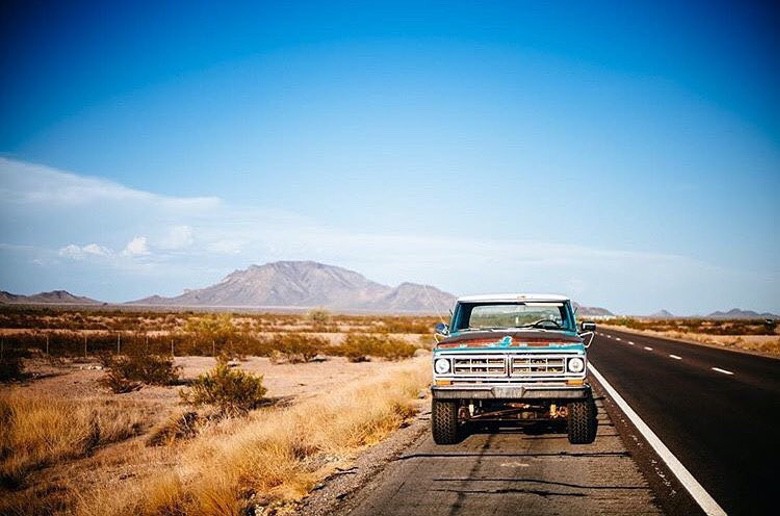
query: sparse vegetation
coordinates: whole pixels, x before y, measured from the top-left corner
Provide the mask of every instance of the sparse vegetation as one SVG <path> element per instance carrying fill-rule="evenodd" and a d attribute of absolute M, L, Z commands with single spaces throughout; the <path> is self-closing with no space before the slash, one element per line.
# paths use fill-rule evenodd
<path fill-rule="evenodd" d="M 0 392 L 0 487 L 16 488 L 22 485 L 30 471 L 55 462 L 85 456 L 101 445 L 125 439 L 139 433 L 144 425 L 143 417 L 125 405 L 114 403 L 98 403 L 88 404 L 78 403 L 55 396 L 35 397 L 16 390 L 10 392 Z M 0 513 L 5 513 L 0 504 Z"/>
<path fill-rule="evenodd" d="M 273 337 L 271 347 L 278 352 L 280 356 L 290 363 L 300 363 L 309 362 L 319 354 L 328 352 L 330 346 L 325 340 L 319 337 L 297 333 L 287 333 L 285 334 L 278 334 Z"/>
<path fill-rule="evenodd" d="M 14 349 L 10 349 L 8 350 L 3 350 L 0 354 L 0 382 L 5 382 L 17 380 L 21 380 L 25 378 L 23 360 L 26 350 Z"/>
<path fill-rule="evenodd" d="M 381 440 L 415 413 L 414 398 L 428 380 L 426 362 L 420 361 L 400 371 L 364 382 L 348 385 L 286 409 L 270 408 L 253 412 L 244 418 L 230 419 L 206 429 L 180 451 L 179 467 L 168 467 L 144 478 L 129 479 L 113 490 L 97 491 L 83 497 L 78 512 L 82 514 L 241 514 L 254 507 L 281 508 L 299 499 L 337 467 L 347 465 L 356 451 Z"/>
<path fill-rule="evenodd" d="M 179 376 L 179 371 L 173 364 L 173 360 L 169 357 L 165 357 L 151 354 L 147 355 L 138 354 L 127 356 L 109 356 L 101 361 L 108 367 L 105 377 L 100 381 L 103 385 L 109 388 L 115 393 L 125 393 L 138 389 L 145 384 L 152 385 L 170 385 L 176 382 Z"/>
<path fill-rule="evenodd" d="M 317 310 L 296 314 L 222 314 L 95 309 L 0 307 L 0 333 L 3 337 L 3 359 L 14 358 L 8 376 L 24 382 L 23 387 L 4 386 L 0 404 L 0 514 L 71 514 L 218 514 L 242 512 L 253 506 L 272 507 L 297 499 L 339 465 L 347 465 L 358 449 L 381 439 L 411 415 L 418 391 L 428 382 L 427 361 L 396 362 L 426 348 L 434 318 L 335 314 Z M 298 381 L 280 380 L 270 374 L 277 369 L 285 379 L 299 370 L 307 372 Z M 229 367 L 227 358 L 240 359 L 244 368 Z M 63 397 L 44 395 L 49 384 Z M 192 405 L 184 409 L 179 389 Z M 215 368 L 209 357 L 224 357 Z M 325 363 L 309 363 L 320 354 Z M 153 389 L 137 389 L 142 385 L 162 385 Z M 365 365 L 348 361 L 370 359 Z M 276 363 L 259 357 L 279 357 Z M 213 417 L 220 413 L 233 415 L 229 418 Z M 376 360 L 394 361 L 378 366 Z"/>
<path fill-rule="evenodd" d="M 400 339 L 386 335 L 349 334 L 344 341 L 335 352 L 353 362 L 367 361 L 370 357 L 379 357 L 394 360 L 412 357 L 418 348 Z"/>
<path fill-rule="evenodd" d="M 212 371 L 198 377 L 189 389 L 180 392 L 181 397 L 184 402 L 196 406 L 210 405 L 217 409 L 221 415 L 235 416 L 243 414 L 258 407 L 263 403 L 265 394 L 267 390 L 263 385 L 263 377 L 249 374 L 237 368 L 231 368 L 226 357 L 221 357 Z"/>

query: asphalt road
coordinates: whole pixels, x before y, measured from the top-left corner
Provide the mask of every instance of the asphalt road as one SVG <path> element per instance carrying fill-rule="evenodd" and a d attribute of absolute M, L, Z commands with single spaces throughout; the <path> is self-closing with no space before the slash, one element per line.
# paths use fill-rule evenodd
<path fill-rule="evenodd" d="M 778 462 L 780 458 L 780 444 L 777 430 L 780 411 L 780 360 L 742 353 L 609 330 L 600 330 L 589 352 L 589 358 L 608 382 L 612 385 L 724 510 L 731 515 L 777 514 Z"/>
<path fill-rule="evenodd" d="M 662 514 L 654 503 L 651 489 L 618 435 L 612 422 L 601 406 L 602 400 L 597 398 L 599 426 L 596 442 L 589 445 L 570 445 L 565 433 L 541 432 L 507 428 L 493 434 L 487 433 L 472 434 L 459 444 L 437 447 L 427 431 L 367 485 L 354 494 L 337 512 L 356 516 L 421 515 L 489 515 L 544 514 L 574 515 L 593 514 Z"/>

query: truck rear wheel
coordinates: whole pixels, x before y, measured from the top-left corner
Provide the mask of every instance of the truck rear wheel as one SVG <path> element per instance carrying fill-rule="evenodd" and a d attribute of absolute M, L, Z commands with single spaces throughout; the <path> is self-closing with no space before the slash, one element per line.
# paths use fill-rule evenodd
<path fill-rule="evenodd" d="M 458 409 L 458 405 L 457 401 L 432 399 L 432 413 L 431 417 L 433 438 L 436 444 L 456 444 L 459 440 Z"/>
<path fill-rule="evenodd" d="M 594 400 L 591 397 L 586 400 L 569 403 L 568 408 L 568 439 L 571 444 L 590 444 L 595 440 L 597 429 L 597 424 L 596 415 L 597 411 Z"/>

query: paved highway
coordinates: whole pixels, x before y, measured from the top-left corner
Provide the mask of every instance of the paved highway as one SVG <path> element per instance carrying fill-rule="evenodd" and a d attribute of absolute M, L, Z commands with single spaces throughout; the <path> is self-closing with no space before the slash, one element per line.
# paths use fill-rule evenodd
<path fill-rule="evenodd" d="M 506 428 L 497 433 L 474 433 L 457 445 L 437 446 L 430 437 L 429 421 L 425 422 L 425 432 L 415 442 L 368 484 L 348 498 L 332 512 L 354 516 L 474 515 L 556 514 L 561 515 L 606 514 L 663 514 L 654 501 L 654 494 L 631 456 L 624 446 L 609 417 L 601 407 L 602 399 L 597 399 L 599 425 L 597 439 L 592 445 L 569 445 L 566 433 L 537 432 Z"/>
<path fill-rule="evenodd" d="M 748 354 L 609 330 L 600 330 L 589 352 L 591 362 L 725 511 L 732 515 L 777 513 L 778 462 L 780 458 L 777 427 L 780 410 L 780 360 Z"/>

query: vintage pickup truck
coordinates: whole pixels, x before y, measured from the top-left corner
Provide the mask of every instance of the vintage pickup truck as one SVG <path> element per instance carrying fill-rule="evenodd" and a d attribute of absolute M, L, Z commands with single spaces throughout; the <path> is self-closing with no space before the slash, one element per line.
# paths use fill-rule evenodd
<path fill-rule="evenodd" d="M 449 326 L 440 322 L 436 328 L 437 343 L 433 353 L 432 416 L 432 434 L 436 444 L 453 444 L 459 442 L 473 425 L 495 429 L 506 425 L 533 424 L 566 429 L 570 444 L 586 444 L 595 441 L 597 427 L 596 408 L 587 376 L 588 365 L 586 351 L 593 339 L 595 323 L 585 322 L 578 329 L 570 299 L 564 296 L 529 294 L 503 294 L 461 297 L 457 300 Z"/>

